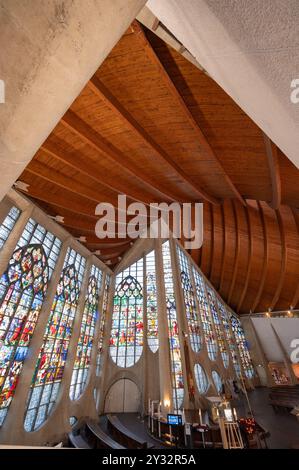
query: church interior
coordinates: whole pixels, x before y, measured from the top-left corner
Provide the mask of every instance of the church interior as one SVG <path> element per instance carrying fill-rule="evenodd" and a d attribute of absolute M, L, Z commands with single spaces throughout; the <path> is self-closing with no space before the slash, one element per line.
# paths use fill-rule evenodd
<path fill-rule="evenodd" d="M 298 106 L 290 100 L 297 58 L 291 45 L 298 36 L 295 9 L 299 15 L 298 3 L 285 1 L 133 0 L 22 2 L 0 0 L 0 41 L 7 46 L 0 53 L 0 78 L 5 92 L 0 107 L 0 448 L 169 449 L 299 449 L 299 209 Z M 145 213 L 137 226 L 145 236 L 130 237 L 127 228 L 134 225 L 134 212 L 127 213 L 119 205 L 119 196 L 125 196 L 127 204 L 185 206 L 199 203 L 201 246 L 190 245 L 184 230 L 175 238 L 173 218 L 169 235 L 149 236 L 151 216 Z M 101 236 L 99 202 L 113 208 L 116 219 L 105 218 L 106 237 Z M 261 10 L 257 20 L 256 2 Z"/>

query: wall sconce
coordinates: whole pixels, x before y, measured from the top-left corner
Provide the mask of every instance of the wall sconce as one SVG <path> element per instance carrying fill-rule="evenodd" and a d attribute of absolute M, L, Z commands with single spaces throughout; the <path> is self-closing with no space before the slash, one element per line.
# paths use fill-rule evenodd
<path fill-rule="evenodd" d="M 169 399 L 165 399 L 164 402 L 164 406 L 165 408 L 169 408 L 170 406 L 170 400 Z"/>

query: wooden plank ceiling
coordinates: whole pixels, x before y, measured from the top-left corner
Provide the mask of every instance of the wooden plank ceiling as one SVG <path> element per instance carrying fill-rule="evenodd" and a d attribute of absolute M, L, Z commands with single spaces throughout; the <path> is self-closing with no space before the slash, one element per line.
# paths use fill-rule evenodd
<path fill-rule="evenodd" d="M 86 236 L 86 246 L 92 251 L 100 250 L 99 257 L 113 268 L 130 246 L 130 240 L 111 239 L 99 240 L 95 235 L 95 206 L 102 201 L 117 203 L 117 194 L 126 194 L 130 201 L 142 201 L 148 204 L 155 201 L 204 202 L 204 243 L 202 249 L 190 253 L 226 301 L 240 313 L 273 309 L 286 309 L 299 304 L 299 234 L 299 171 L 217 84 L 206 74 L 197 68 L 151 33 L 134 22 L 63 117 L 29 164 L 19 179 L 29 184 L 28 195 L 51 216 L 64 216 L 64 227 L 76 237 Z"/>

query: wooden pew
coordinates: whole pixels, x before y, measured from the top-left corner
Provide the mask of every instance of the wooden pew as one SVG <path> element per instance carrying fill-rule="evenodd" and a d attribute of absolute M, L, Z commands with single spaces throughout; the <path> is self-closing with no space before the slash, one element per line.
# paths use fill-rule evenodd
<path fill-rule="evenodd" d="M 98 424 L 91 422 L 87 422 L 84 429 L 84 434 L 88 442 L 91 446 L 91 448 L 100 449 L 117 449 L 120 450 L 126 448 L 114 440 L 100 428 Z"/>
<path fill-rule="evenodd" d="M 271 388 L 269 395 L 269 402 L 272 406 L 275 411 L 279 408 L 283 408 L 288 410 L 293 408 L 299 405 L 299 386 L 280 386 Z"/>
<path fill-rule="evenodd" d="M 109 414 L 107 416 L 107 420 L 108 429 L 111 434 L 115 439 L 126 447 L 130 449 L 145 449 L 153 446 L 148 446 L 148 443 L 135 434 L 124 426 L 120 421 L 117 416 Z"/>
<path fill-rule="evenodd" d="M 70 448 L 71 447 L 82 449 L 91 449 L 91 447 L 85 439 L 79 434 L 77 434 L 69 433 L 68 436 Z"/>

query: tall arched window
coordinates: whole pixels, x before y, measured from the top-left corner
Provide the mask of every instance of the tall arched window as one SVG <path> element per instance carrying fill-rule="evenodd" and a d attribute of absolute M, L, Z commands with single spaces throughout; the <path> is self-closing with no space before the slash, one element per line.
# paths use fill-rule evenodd
<path fill-rule="evenodd" d="M 41 348 L 39 352 L 31 387 L 27 401 L 27 407 L 24 425 L 26 431 L 32 431 L 37 429 L 47 418 L 50 414 L 56 402 L 61 382 L 63 375 L 73 327 L 73 324 L 76 313 L 86 260 L 82 256 L 72 249 L 68 248 L 64 262 L 63 268 L 57 288 L 54 300 L 46 328 Z"/>
<path fill-rule="evenodd" d="M 102 355 L 103 344 L 104 336 L 104 331 L 106 319 L 106 315 L 108 306 L 108 300 L 110 281 L 110 275 L 106 273 L 105 280 L 105 284 L 103 297 L 102 312 L 100 316 L 99 337 L 98 342 L 97 363 L 97 367 L 96 372 L 97 376 L 99 376 L 101 371 Z"/>
<path fill-rule="evenodd" d="M 169 241 L 165 241 L 162 246 L 162 252 L 164 272 L 164 284 L 165 288 L 169 338 L 171 365 L 172 378 L 173 400 L 174 409 L 179 410 L 182 405 L 184 396 L 184 384 L 180 349 L 180 345 L 178 323 L 173 283 L 173 274 L 171 264 L 171 258 Z"/>
<path fill-rule="evenodd" d="M 203 279 L 199 272 L 193 267 L 193 273 L 194 277 L 197 296 L 200 310 L 201 320 L 203 327 L 204 336 L 207 348 L 208 355 L 211 360 L 216 360 L 217 354 L 217 344 L 213 330 L 212 321 L 207 300 L 205 293 L 205 288 Z"/>
<path fill-rule="evenodd" d="M 200 364 L 195 364 L 194 368 L 194 372 L 197 386 L 199 391 L 201 394 L 205 394 L 206 393 L 209 386 L 209 383 L 205 372 L 203 368 Z"/>
<path fill-rule="evenodd" d="M 99 316 L 98 308 L 100 291 L 102 282 L 102 271 L 94 265 L 92 265 L 89 278 L 82 319 L 74 366 L 72 376 L 70 390 L 70 398 L 74 400 L 78 399 L 86 387 L 89 368 L 94 337 L 96 323 Z"/>
<path fill-rule="evenodd" d="M 218 309 L 220 313 L 228 345 L 230 350 L 233 363 L 236 373 L 239 377 L 241 370 L 240 365 L 236 348 L 236 344 L 231 331 L 227 312 L 225 307 L 219 299 L 218 300 Z"/>
<path fill-rule="evenodd" d="M 154 250 L 147 254 L 146 259 L 146 285 L 147 325 L 147 334 L 148 344 L 151 350 L 155 353 L 158 349 L 159 346 L 158 331 L 157 300 L 157 293 L 155 259 L 155 252 Z"/>
<path fill-rule="evenodd" d="M 190 267 L 188 259 L 186 255 L 181 248 L 177 244 L 177 251 L 179 260 L 181 285 L 182 287 L 188 327 L 191 347 L 194 352 L 199 352 L 201 347 L 200 324 L 197 312 L 194 290 L 192 284 L 191 278 Z"/>
<path fill-rule="evenodd" d="M 225 368 L 227 368 L 229 364 L 229 357 L 226 346 L 225 341 L 224 335 L 221 324 L 221 321 L 218 314 L 217 309 L 214 293 L 208 286 L 207 290 L 210 307 L 212 314 L 219 348 L 223 362 Z"/>
<path fill-rule="evenodd" d="M 13 206 L 9 211 L 7 215 L 0 226 L 0 250 L 4 245 L 5 243 L 13 229 L 20 215 L 21 211 L 17 207 Z"/>
<path fill-rule="evenodd" d="M 110 341 L 110 354 L 113 361 L 120 367 L 131 367 L 138 361 L 142 353 L 143 343 L 143 259 L 141 259 L 116 276 L 116 282 L 112 322 L 112 327 Z"/>
<path fill-rule="evenodd" d="M 29 345 L 36 326 L 50 278 L 60 250 L 61 244 L 60 240 L 37 223 L 33 219 L 29 219 L 6 269 L 0 280 L 0 424 L 2 426 L 15 392 L 24 361 L 28 352 Z"/>
<path fill-rule="evenodd" d="M 217 371 L 213 370 L 212 372 L 212 376 L 215 387 L 219 395 L 222 393 L 222 381 L 221 377 Z"/>
<path fill-rule="evenodd" d="M 247 343 L 243 329 L 240 320 L 236 318 L 232 313 L 230 317 L 232 328 L 239 351 L 241 361 L 245 374 L 248 378 L 252 378 L 255 374 L 250 355 L 248 348 Z"/>

